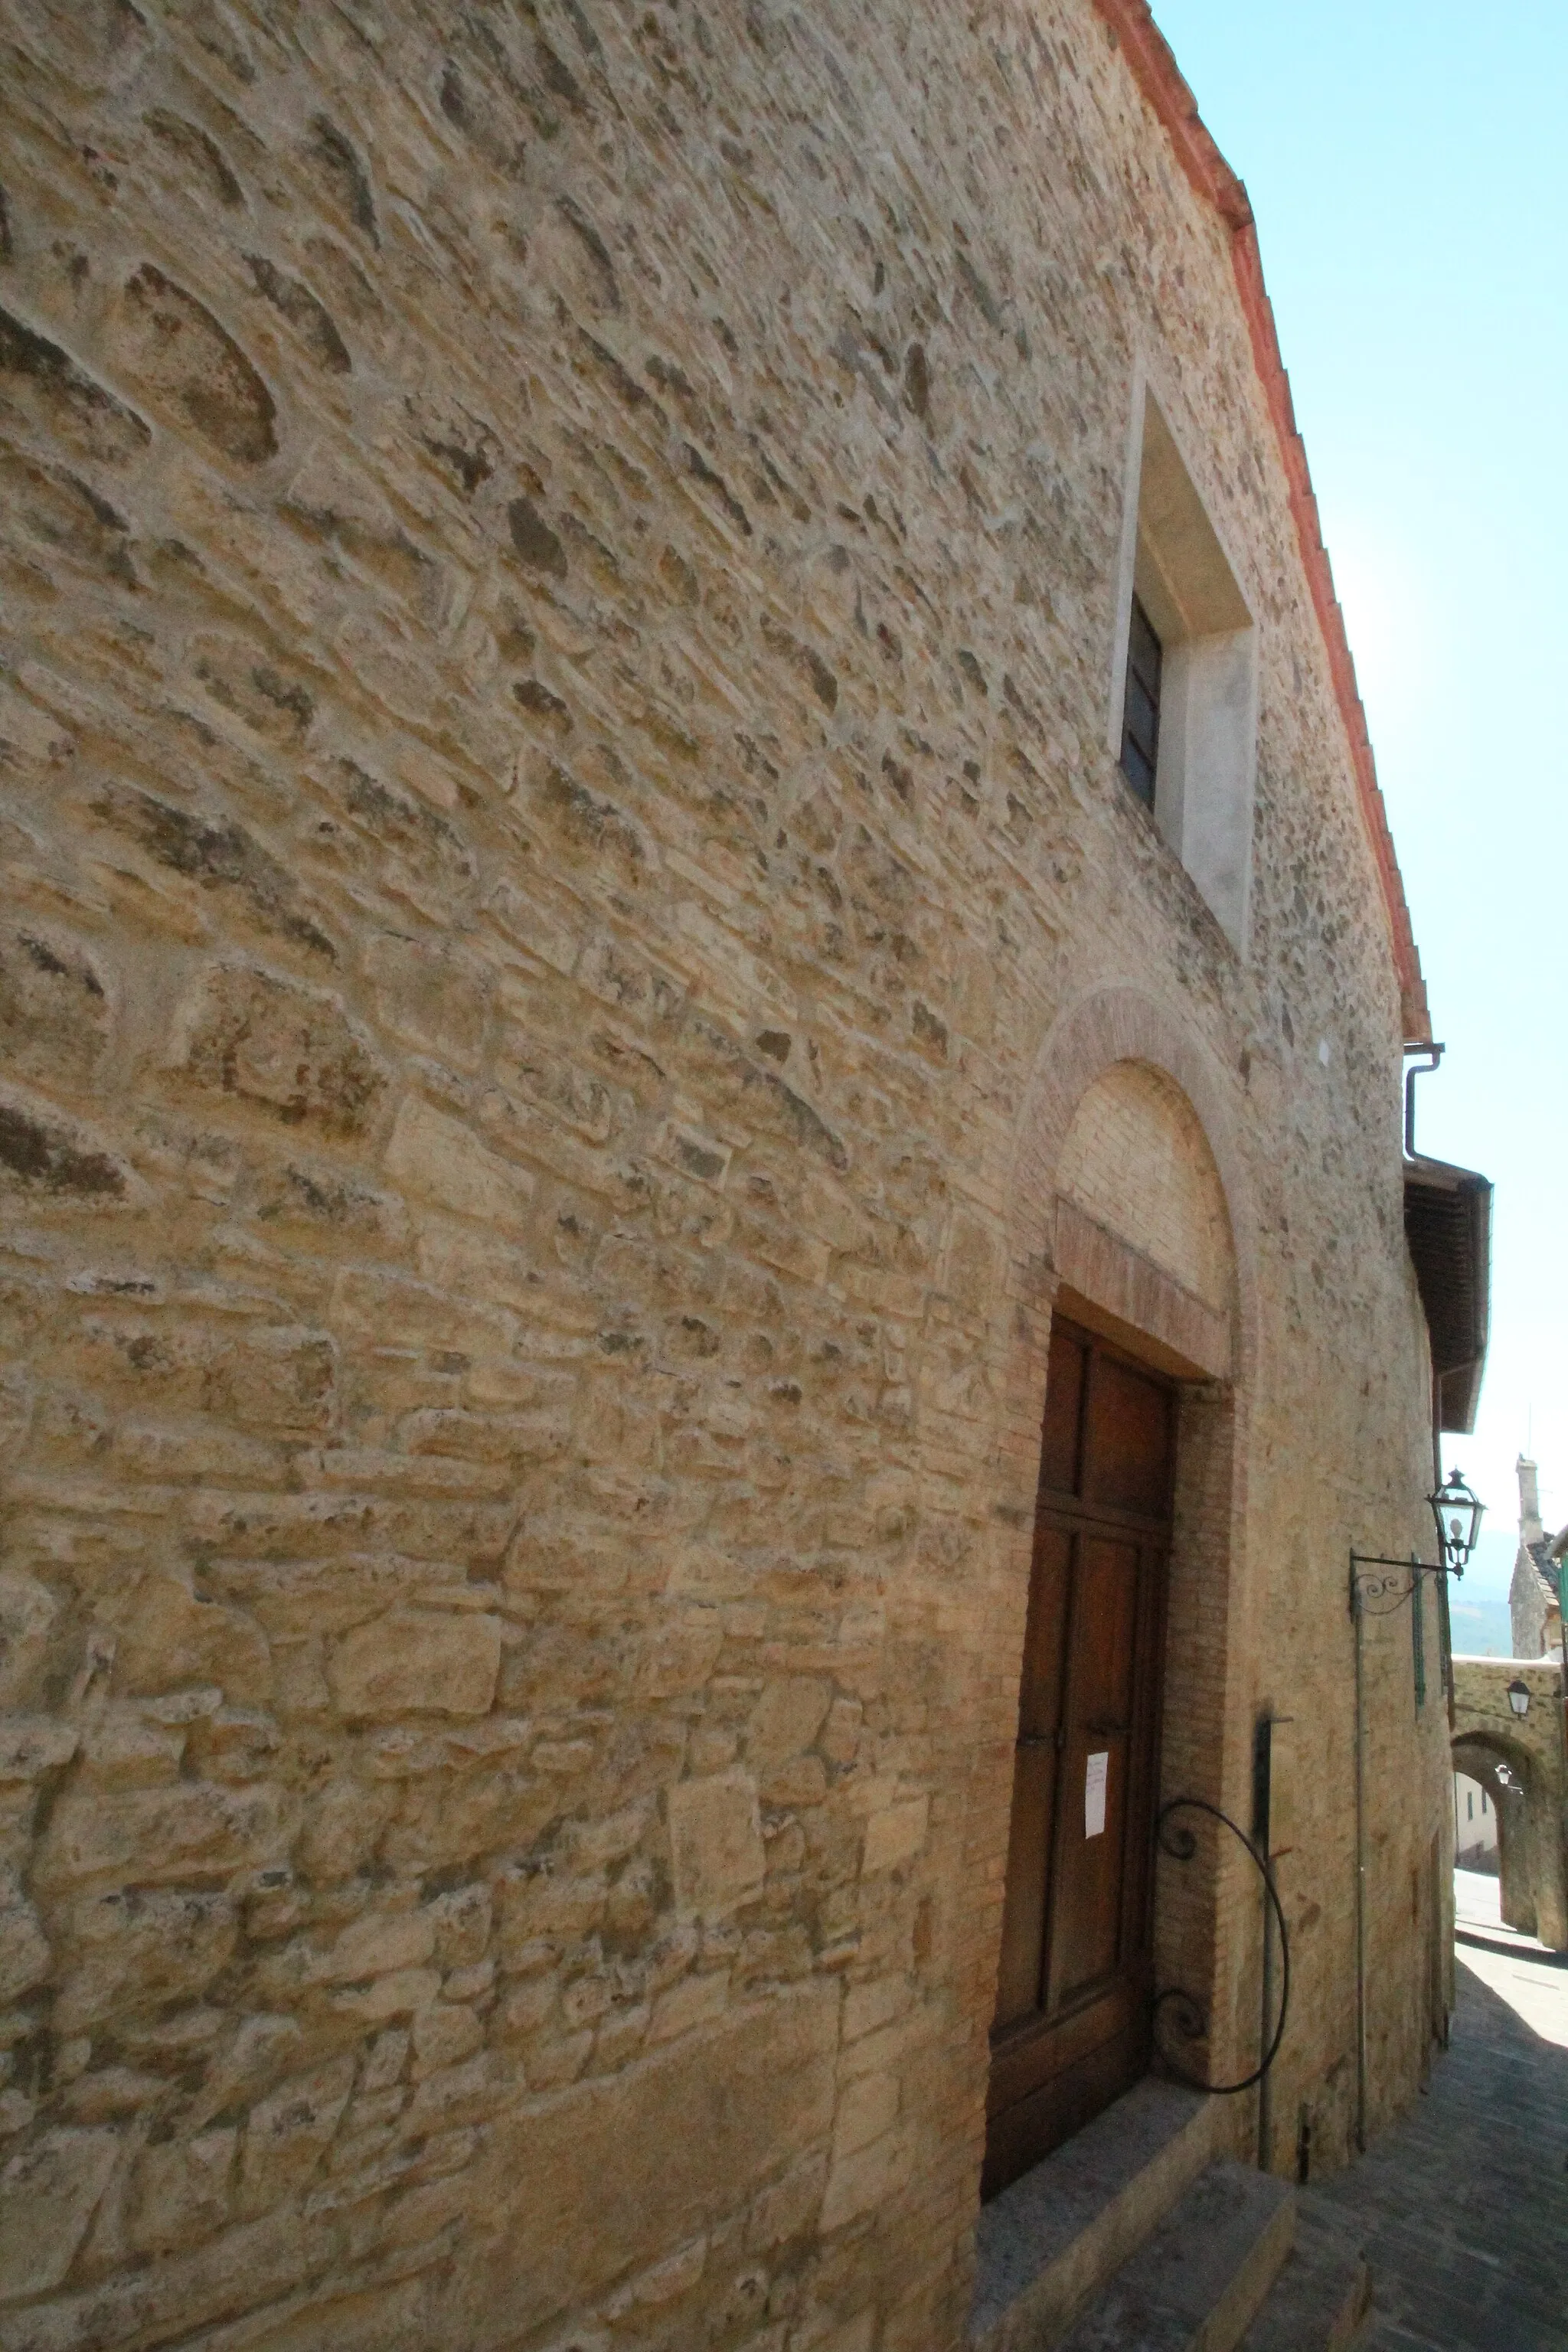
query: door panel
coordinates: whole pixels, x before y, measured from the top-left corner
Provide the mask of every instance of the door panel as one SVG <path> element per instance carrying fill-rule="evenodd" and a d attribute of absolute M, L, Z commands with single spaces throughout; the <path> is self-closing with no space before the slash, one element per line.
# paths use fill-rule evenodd
<path fill-rule="evenodd" d="M 1063 1530 L 1043 1524 L 1037 1528 L 1020 1697 L 1020 1723 L 1016 1759 L 1007 1885 L 1019 1890 L 1005 1905 L 996 2021 L 1001 2024 L 1035 2013 L 1039 2000 L 1048 1857 L 1058 1761 L 1057 1737 L 1061 1718 L 1064 1643 L 1073 1538 Z"/>
<path fill-rule="evenodd" d="M 1082 1491 L 1083 1503 L 1090 1509 L 1111 1509 L 1164 1520 L 1169 1511 L 1171 1391 L 1147 1376 L 1097 1349 L 1093 1360 Z"/>
<path fill-rule="evenodd" d="M 1082 1412 L 1089 1358 L 1088 1348 L 1072 1334 L 1058 1328 L 1053 1329 L 1048 1358 L 1047 1393 L 1042 1423 L 1040 1489 L 1076 1495 L 1078 1491 Z"/>
<path fill-rule="evenodd" d="M 1136 1543 L 1083 1534 L 1078 1538 L 1072 1654 L 1059 1823 L 1056 1844 L 1055 1933 L 1052 1937 L 1048 2006 L 1059 2005 L 1112 1971 L 1121 1952 L 1125 1847 L 1129 1790 L 1128 1751 L 1132 1728 L 1133 1683 L 1141 1554 Z M 1091 1837 L 1085 1825 L 1089 1759 L 1104 1756 L 1103 1828 Z"/>
<path fill-rule="evenodd" d="M 1136 2080 L 1148 2065 L 1151 1992 L 1148 1843 L 1152 1815 L 1173 1412 L 1171 1388 L 1086 1334 L 1058 1323 L 1053 1334 L 1042 1430 L 1041 1478 L 1020 1697 L 984 2191 L 992 2195 Z M 1103 1827 L 1085 1819 L 1090 1758 L 1103 1758 Z"/>

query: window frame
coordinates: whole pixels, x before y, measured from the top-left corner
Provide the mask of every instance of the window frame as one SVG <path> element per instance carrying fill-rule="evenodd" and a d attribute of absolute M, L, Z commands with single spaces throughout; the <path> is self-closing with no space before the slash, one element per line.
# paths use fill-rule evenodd
<path fill-rule="evenodd" d="M 1239 960 L 1248 952 L 1258 724 L 1259 652 L 1255 595 L 1248 596 L 1169 417 L 1177 405 L 1152 390 L 1146 359 L 1134 359 L 1106 735 L 1120 783 L 1151 817 Z M 1141 605 L 1161 646 L 1159 726 L 1152 805 L 1124 765 L 1134 600 Z"/>

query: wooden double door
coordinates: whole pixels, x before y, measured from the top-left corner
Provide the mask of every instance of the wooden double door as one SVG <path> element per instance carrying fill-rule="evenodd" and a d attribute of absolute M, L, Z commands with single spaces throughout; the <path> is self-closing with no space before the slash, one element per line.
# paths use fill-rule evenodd
<path fill-rule="evenodd" d="M 1146 2072 L 1151 2055 L 1152 1843 L 1174 1436 L 1173 1388 L 1089 1333 L 1057 1320 L 1051 1339 L 1016 1747 L 997 2006 L 993 2031 L 984 2194 L 993 2195 L 1073 2133 Z"/>

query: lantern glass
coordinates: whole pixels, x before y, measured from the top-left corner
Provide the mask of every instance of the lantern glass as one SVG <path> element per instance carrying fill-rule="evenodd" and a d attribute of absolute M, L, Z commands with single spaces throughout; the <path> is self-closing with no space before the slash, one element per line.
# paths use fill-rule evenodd
<path fill-rule="evenodd" d="M 1528 1686 L 1521 1678 L 1515 1678 L 1508 1686 L 1508 1696 L 1510 1707 L 1516 1717 L 1522 1717 L 1527 1715 L 1531 1702 L 1531 1694 Z"/>
<path fill-rule="evenodd" d="M 1441 1565 L 1461 1575 L 1474 1549 L 1484 1507 L 1457 1469 L 1451 1470 L 1447 1480 L 1429 1498 L 1437 1530 Z"/>

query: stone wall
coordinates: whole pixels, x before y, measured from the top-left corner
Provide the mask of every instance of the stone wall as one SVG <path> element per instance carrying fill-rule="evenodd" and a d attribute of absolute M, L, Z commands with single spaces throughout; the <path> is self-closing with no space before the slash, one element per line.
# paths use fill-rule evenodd
<path fill-rule="evenodd" d="M 1478 1780 L 1489 1796 L 1497 1819 L 1501 1911 L 1504 1922 L 1557 1949 L 1568 1949 L 1568 1723 L 1564 1715 L 1563 1665 L 1560 1657 L 1528 1660 L 1461 1656 L 1454 1660 L 1453 1753 L 1455 1768 Z M 1508 1690 L 1521 1682 L 1530 1696 L 1524 1716 L 1515 1714 Z"/>
<path fill-rule="evenodd" d="M 11 0 L 0 62 L 0 762 L 4 1826 L 0 2352 L 184 2344 L 258 2352 L 689 2346 L 879 2352 L 956 2345 L 967 2305 L 1055 1213 L 1050 1139 L 1117 1052 L 1166 1069 L 1204 1126 L 1237 1239 L 1237 1385 L 1186 1415 L 1184 1724 L 1165 1769 L 1242 1811 L 1255 1709 L 1300 1717 L 1300 1844 L 1286 1868 L 1299 1994 L 1275 2104 L 1344 2153 L 1352 1977 L 1346 1544 L 1419 1541 L 1427 1371 L 1402 1234 L 1396 1076 L 1402 1024 L 1382 894 L 1222 224 L 1196 195 L 1088 0 L 981 8 L 384 1 Z M 1250 950 L 1241 964 L 1106 752 L 1130 386 L 1142 353 L 1261 624 L 1260 731 Z M 1410 2095 L 1429 2025 L 1411 1885 L 1447 1809 L 1447 1741 L 1398 1657 L 1376 1659 L 1375 2107 Z M 1243 1865 L 1221 1864 L 1184 1948 L 1214 1997 L 1216 2065 L 1256 2042 L 1258 1914 Z"/>

